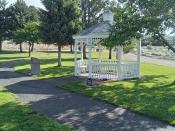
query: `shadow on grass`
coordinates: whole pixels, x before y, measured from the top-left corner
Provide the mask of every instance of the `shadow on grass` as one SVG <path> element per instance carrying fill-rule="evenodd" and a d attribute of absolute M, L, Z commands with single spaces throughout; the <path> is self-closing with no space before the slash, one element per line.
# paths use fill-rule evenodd
<path fill-rule="evenodd" d="M 37 75 L 37 77 L 50 78 L 56 78 L 60 77 L 73 75 L 74 69 L 74 67 L 70 65 L 68 65 L 70 63 L 68 62 L 73 62 L 73 59 L 62 59 L 63 65 L 62 67 L 58 67 L 57 64 L 57 59 L 55 58 L 51 59 L 40 59 L 41 69 L 41 75 Z M 27 66 L 27 67 L 19 69 L 17 69 L 17 72 L 23 73 L 27 74 L 30 73 L 30 62 L 29 60 L 26 64 L 26 61 L 24 65 L 24 63 L 22 64 L 18 64 L 20 63 L 15 64 L 17 68 L 18 67 Z M 69 63 L 65 65 L 67 65 L 67 66 L 64 66 L 64 63 Z"/>
<path fill-rule="evenodd" d="M 25 97 L 33 108 L 38 110 L 56 119 L 60 122 L 67 123 L 71 123 L 75 127 L 79 129 L 90 130 L 96 130 L 100 129 L 109 130 L 115 129 L 122 130 L 153 130 L 166 129 L 168 125 L 155 119 L 151 119 L 147 117 L 141 115 L 135 114 L 127 110 L 124 110 L 115 106 L 100 101 L 92 100 L 91 98 L 82 96 L 78 94 L 68 92 L 54 87 L 60 82 L 57 78 L 57 82 L 51 81 L 44 79 L 46 80 L 33 80 L 19 81 L 15 83 L 8 85 L 5 87 L 16 94 L 22 94 L 30 97 Z M 111 103 L 132 109 L 134 111 L 136 111 L 165 120 L 172 124 L 171 122 L 175 119 L 175 115 L 173 111 L 169 109 L 174 106 L 175 97 L 173 92 L 175 88 L 173 83 L 163 84 L 165 85 L 154 87 L 158 89 L 153 89 L 145 87 L 128 88 L 121 84 L 113 86 L 105 86 L 101 88 L 92 88 L 86 87 L 67 79 L 64 83 L 68 83 L 63 87 L 72 91 L 90 95 L 100 99 L 105 100 Z M 166 78 L 166 76 L 151 76 L 154 77 Z M 148 77 L 145 81 L 151 81 Z M 130 81 L 133 83 L 135 81 Z"/>
<path fill-rule="evenodd" d="M 18 130 L 25 131 L 39 131 L 37 130 L 46 131 L 52 130 L 56 131 L 65 130 L 71 131 L 72 130 L 66 127 L 67 126 L 60 125 L 54 121 L 42 115 L 32 111 L 28 106 L 24 105 L 14 102 L 10 102 L 2 105 L 0 105 L 0 117 L 1 115 L 0 122 L 0 130 L 3 131 L 20 131 Z"/>
<path fill-rule="evenodd" d="M 58 51 L 39 51 L 37 52 L 49 53 L 58 53 Z M 69 54 L 74 54 L 69 51 L 62 51 L 62 53 Z"/>
<path fill-rule="evenodd" d="M 121 82 L 116 82 L 115 84 L 111 85 L 104 85 L 100 88 L 93 88 L 87 87 L 77 83 L 69 84 L 64 85 L 63 88 L 66 89 L 76 92 L 92 96 L 99 99 L 104 100 L 108 102 L 113 104 L 122 106 L 122 107 L 130 109 L 134 111 L 158 118 L 167 122 L 175 126 L 175 85 L 174 81 L 165 82 L 168 78 L 167 76 L 159 75 L 151 75 L 149 76 L 145 76 L 140 80 L 136 80 Z"/>
<path fill-rule="evenodd" d="M 4 51 L 0 52 L 0 54 L 18 54 L 16 53 L 22 54 L 22 53 L 26 53 L 28 52 L 24 51 L 21 53 L 19 51 Z"/>
<path fill-rule="evenodd" d="M 50 58 L 46 59 L 40 59 L 41 71 L 41 75 L 36 76 L 42 78 L 56 78 L 64 76 L 68 76 L 73 75 L 74 70 L 73 63 L 73 58 L 62 59 L 63 65 L 63 66 L 61 67 L 57 67 L 57 58 Z M 15 67 L 16 71 L 19 73 L 29 74 L 31 69 L 30 64 L 30 59 L 20 59 L 18 60 L 11 60 L 7 62 L 0 63 L 0 67 L 11 68 Z M 2 79 L 9 78 L 15 78 L 15 76 L 11 75 L 14 73 L 7 73 L 8 74 L 9 75 L 4 75 L 3 74 Z M 5 71 L 1 73 L 5 73 Z M 66 65 L 65 67 L 64 64 Z"/>

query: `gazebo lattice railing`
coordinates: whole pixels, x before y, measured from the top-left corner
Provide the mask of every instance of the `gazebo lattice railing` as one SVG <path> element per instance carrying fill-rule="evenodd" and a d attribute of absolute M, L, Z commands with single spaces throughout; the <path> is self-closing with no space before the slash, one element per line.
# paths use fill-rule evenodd
<path fill-rule="evenodd" d="M 114 61 L 108 60 L 110 61 L 104 60 L 106 61 L 100 60 L 92 60 L 91 66 L 92 70 L 91 72 L 91 76 L 90 78 L 94 79 L 98 79 L 102 80 L 106 79 L 107 80 L 120 80 L 127 79 L 138 78 L 139 74 L 138 69 L 139 64 L 137 62 L 133 62 L 121 63 L 118 61 Z M 85 61 L 78 60 L 76 63 L 76 67 L 75 65 L 76 70 L 75 72 L 76 76 L 88 76 L 89 72 L 88 64 L 88 60 L 83 60 Z"/>
<path fill-rule="evenodd" d="M 75 39 L 74 54 L 75 52 L 75 76 L 84 76 L 92 79 L 109 80 L 120 80 L 136 78 L 140 78 L 140 64 L 141 46 L 141 42 L 138 42 L 137 47 L 137 61 L 131 62 L 126 62 L 126 63 L 122 61 L 123 47 L 118 45 L 117 49 L 118 49 L 117 55 L 118 53 L 118 57 L 117 61 L 109 60 L 96 59 L 92 59 L 92 48 L 97 44 L 103 39 L 108 37 L 109 35 L 109 30 L 111 26 L 112 23 L 113 25 L 113 16 L 112 12 L 109 11 L 104 13 L 103 18 L 103 22 L 102 22 L 87 29 L 83 31 L 79 34 L 72 37 Z M 88 50 L 88 60 L 84 60 L 83 57 L 83 47 L 86 46 Z M 79 59 L 78 60 L 78 55 L 79 51 L 81 54 L 81 58 Z M 79 50 L 80 47 L 80 51 Z"/>

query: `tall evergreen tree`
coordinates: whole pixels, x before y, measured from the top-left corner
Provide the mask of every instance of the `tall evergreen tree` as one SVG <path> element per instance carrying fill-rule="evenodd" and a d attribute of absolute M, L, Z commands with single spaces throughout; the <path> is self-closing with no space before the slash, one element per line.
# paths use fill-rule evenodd
<path fill-rule="evenodd" d="M 98 22 L 103 11 L 106 7 L 108 3 L 108 0 L 80 0 L 80 4 L 82 15 L 82 19 L 81 17 L 82 24 L 84 28 L 87 28 L 92 25 Z M 83 56 L 85 60 L 86 58 L 86 46 L 84 46 L 83 51 Z"/>
<path fill-rule="evenodd" d="M 99 20 L 103 10 L 104 10 L 104 7 L 105 9 L 108 3 L 107 0 L 79 0 L 81 1 L 81 5 L 79 6 L 81 6 L 82 16 L 82 23 L 84 26 L 84 28 L 86 28 L 92 25 L 93 24 L 97 23 Z"/>
<path fill-rule="evenodd" d="M 6 36 L 7 29 L 6 22 L 6 7 L 7 3 L 6 0 L 0 0 L 0 53 L 2 50 L 2 43 Z"/>
<path fill-rule="evenodd" d="M 77 6 L 77 1 L 75 0 L 42 0 L 42 2 L 46 9 L 41 9 L 41 35 L 44 42 L 48 44 L 56 44 L 58 47 L 58 65 L 60 68 L 61 64 L 61 47 L 66 44 L 68 44 L 71 40 L 72 42 L 72 36 L 79 28 L 79 18 L 80 14 L 79 10 Z"/>

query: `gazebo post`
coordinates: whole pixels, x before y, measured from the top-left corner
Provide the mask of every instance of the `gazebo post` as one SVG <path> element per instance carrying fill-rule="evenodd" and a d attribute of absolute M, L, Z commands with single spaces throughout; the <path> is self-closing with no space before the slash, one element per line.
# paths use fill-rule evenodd
<path fill-rule="evenodd" d="M 89 73 L 88 77 L 91 78 L 92 78 L 92 42 L 89 38 L 87 41 L 88 55 L 88 63 Z"/>
<path fill-rule="evenodd" d="M 123 57 L 123 46 L 118 46 L 119 53 L 118 51 L 119 55 L 118 56 L 120 57 L 118 58 L 120 63 L 122 63 Z"/>
<path fill-rule="evenodd" d="M 89 74 L 89 78 L 92 78 L 92 56 L 91 55 L 92 51 L 92 47 L 90 46 L 88 46 L 88 62 Z"/>
<path fill-rule="evenodd" d="M 78 44 L 78 42 L 79 41 L 75 40 L 74 51 L 74 57 L 75 69 L 75 73 L 74 71 L 76 77 L 77 75 L 77 70 L 78 72 L 77 65 L 77 50 L 78 46 L 77 48 Z"/>
<path fill-rule="evenodd" d="M 118 64 L 118 76 L 119 78 L 117 79 L 122 80 L 122 70 L 121 69 L 123 56 L 123 46 L 117 46 L 117 50 Z"/>
<path fill-rule="evenodd" d="M 81 43 L 81 61 L 83 62 L 84 59 L 82 58 L 84 58 L 83 53 L 83 51 L 84 43 Z"/>
<path fill-rule="evenodd" d="M 137 56 L 138 70 L 138 77 L 141 78 L 141 46 L 142 40 L 140 39 L 137 43 Z"/>

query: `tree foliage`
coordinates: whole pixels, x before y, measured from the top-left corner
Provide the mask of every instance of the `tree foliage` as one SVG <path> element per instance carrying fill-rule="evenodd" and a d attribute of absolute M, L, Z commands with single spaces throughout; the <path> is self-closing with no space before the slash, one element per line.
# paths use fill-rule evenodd
<path fill-rule="evenodd" d="M 110 36 L 102 42 L 103 45 L 109 48 L 112 48 L 118 46 L 126 46 L 132 44 L 132 39 L 135 38 L 140 38 L 141 36 L 140 31 L 141 33 L 141 29 L 140 27 L 142 23 L 142 19 L 141 19 L 139 14 L 133 10 L 133 8 L 128 4 L 122 5 L 116 4 L 112 6 L 112 9 L 114 13 L 114 18 L 115 24 L 111 26 L 110 32 Z"/>
<path fill-rule="evenodd" d="M 106 0 L 80 0 L 81 4 L 82 18 L 82 23 L 84 27 L 85 28 L 86 28 L 98 22 L 103 11 L 106 7 L 108 3 L 108 1 Z"/>
<path fill-rule="evenodd" d="M 6 0 L 0 0 L 0 53 L 2 50 L 2 41 L 5 39 L 7 31 L 7 24 L 6 21 L 7 23 L 6 18 L 6 7 L 7 3 Z"/>
<path fill-rule="evenodd" d="M 26 42 L 28 43 L 29 51 L 29 58 L 31 53 L 31 48 L 34 43 L 38 43 L 40 39 L 39 34 L 39 28 L 40 26 L 38 22 L 29 22 L 25 24 L 24 27 L 25 28 L 20 28 L 14 33 L 14 37 L 21 42 Z"/>
<path fill-rule="evenodd" d="M 175 49 L 168 43 L 164 37 L 164 34 L 165 36 L 167 30 L 171 29 L 175 29 L 174 16 L 174 12 L 175 4 L 173 4 L 175 1 L 173 0 L 141 0 L 118 0 L 117 4 L 113 1 L 112 5 L 112 9 L 115 14 L 115 23 L 116 21 L 115 27 L 111 28 L 111 32 L 110 36 L 107 40 L 108 44 L 105 45 L 109 47 L 119 45 L 126 45 L 130 43 L 132 38 L 138 38 L 142 35 L 150 35 L 156 39 L 160 40 L 163 43 L 171 49 L 175 51 Z"/>
<path fill-rule="evenodd" d="M 129 1 L 125 0 L 121 0 L 122 4 L 126 3 L 130 4 L 135 11 L 135 12 L 140 13 L 140 17 L 142 18 L 142 26 L 139 28 L 142 28 L 144 30 L 144 34 L 150 35 L 154 37 L 154 39 L 156 39 L 162 42 L 164 44 L 162 45 L 168 46 L 174 53 L 175 51 L 175 50 L 168 42 L 165 38 L 165 33 L 166 35 L 167 30 L 175 30 L 175 8 L 175 0 L 141 0 L 143 1 L 137 0 L 131 0 Z"/>
<path fill-rule="evenodd" d="M 80 0 L 80 6 L 82 15 L 81 17 L 81 21 L 83 28 L 87 28 L 94 24 L 95 24 L 99 21 L 104 9 L 107 7 L 108 1 L 109 0 Z M 84 46 L 83 51 L 83 56 L 85 60 L 86 58 L 86 46 Z"/>
<path fill-rule="evenodd" d="M 27 6 L 24 0 L 17 0 L 14 4 L 10 5 L 8 9 L 7 8 L 8 24 L 9 32 L 8 37 L 14 41 L 12 42 L 16 42 L 15 43 L 20 45 L 20 52 L 22 52 L 22 43 L 25 42 L 21 40 L 25 40 L 19 37 L 15 36 L 17 29 L 18 30 L 24 29 L 26 23 L 30 22 L 34 22 L 35 20 L 35 22 L 39 21 L 39 17 L 38 10 L 33 6 Z"/>
<path fill-rule="evenodd" d="M 73 42 L 72 35 L 79 31 L 80 29 L 80 21 L 79 23 L 80 14 L 77 1 L 75 0 L 42 0 L 43 5 L 45 6 L 46 10 L 42 9 L 41 10 L 41 33 L 44 43 L 51 44 L 56 44 L 58 47 L 58 66 L 61 66 L 61 47 L 71 42 Z"/>

